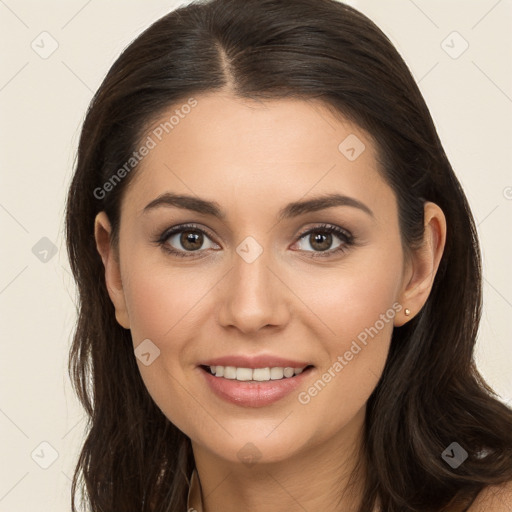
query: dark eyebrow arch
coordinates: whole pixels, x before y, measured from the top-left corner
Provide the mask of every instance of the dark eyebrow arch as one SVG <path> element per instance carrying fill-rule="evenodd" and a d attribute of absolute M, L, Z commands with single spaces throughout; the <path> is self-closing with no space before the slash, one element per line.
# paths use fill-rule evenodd
<path fill-rule="evenodd" d="M 279 220 L 295 217 L 304 214 L 338 206 L 347 206 L 357 208 L 368 214 L 369 216 L 374 217 L 374 214 L 370 208 L 360 201 L 354 198 L 340 194 L 332 193 L 311 198 L 311 199 L 293 202 L 281 209 L 278 215 Z"/>
<path fill-rule="evenodd" d="M 357 208 L 374 217 L 372 210 L 362 202 L 354 198 L 335 193 L 314 197 L 307 200 L 303 200 L 290 203 L 281 209 L 278 214 L 278 220 L 282 220 L 299 216 L 304 214 L 338 206 L 347 206 Z M 226 219 L 226 213 L 222 211 L 218 202 L 205 200 L 197 197 L 186 195 L 167 192 L 159 196 L 148 204 L 143 211 L 143 214 L 158 207 L 164 206 L 185 209 L 197 212 L 201 214 L 210 215 L 220 219 Z"/>

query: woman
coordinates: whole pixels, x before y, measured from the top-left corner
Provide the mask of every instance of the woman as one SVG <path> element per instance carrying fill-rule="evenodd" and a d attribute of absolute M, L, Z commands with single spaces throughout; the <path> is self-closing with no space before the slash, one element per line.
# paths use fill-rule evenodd
<path fill-rule="evenodd" d="M 69 365 L 80 398 L 90 418 L 90 429 L 74 473 L 73 497 L 83 481 L 87 505 L 97 511 L 276 510 L 413 511 L 509 510 L 512 493 L 512 411 L 496 399 L 474 366 L 473 351 L 481 310 L 481 267 L 476 227 L 465 196 L 448 161 L 424 101 L 405 63 L 383 33 L 363 14 L 334 0 L 214 0 L 193 3 L 164 16 L 137 38 L 115 62 L 92 101 L 83 126 L 76 169 L 68 196 L 66 222 L 69 257 L 80 295 L 79 315 Z"/>

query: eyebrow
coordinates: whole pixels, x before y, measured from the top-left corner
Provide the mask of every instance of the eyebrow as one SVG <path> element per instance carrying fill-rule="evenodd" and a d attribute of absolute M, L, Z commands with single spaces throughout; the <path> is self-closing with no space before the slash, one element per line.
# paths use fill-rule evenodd
<path fill-rule="evenodd" d="M 298 201 L 290 203 L 281 209 L 278 214 L 278 220 L 282 220 L 296 217 L 308 213 L 339 206 L 347 206 L 359 209 L 368 214 L 369 216 L 374 217 L 374 214 L 370 208 L 360 201 L 351 197 L 335 193 L 314 197 L 310 199 Z M 160 207 L 174 207 L 194 211 L 198 213 L 213 216 L 220 219 L 226 219 L 226 214 L 217 202 L 211 201 L 188 195 L 178 194 L 168 192 L 159 196 L 143 208 L 143 214 Z"/>

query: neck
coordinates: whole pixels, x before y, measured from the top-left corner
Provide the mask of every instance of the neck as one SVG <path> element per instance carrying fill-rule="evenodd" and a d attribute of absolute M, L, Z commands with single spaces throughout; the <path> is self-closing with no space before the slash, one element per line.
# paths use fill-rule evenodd
<path fill-rule="evenodd" d="M 211 512 L 219 510 L 226 512 L 236 512 L 243 510 L 250 512 L 278 512 L 286 509 L 301 510 L 323 510 L 351 512 L 357 512 L 361 500 L 364 482 L 364 461 L 361 457 L 362 436 L 364 424 L 365 407 L 359 412 L 343 430 L 327 440 L 307 443 L 309 445 L 285 460 L 268 462 L 263 455 L 256 463 L 250 464 L 223 459 L 216 454 L 192 441 L 192 446 L 201 489 L 203 512 Z M 359 463 L 358 472 L 354 471 Z"/>

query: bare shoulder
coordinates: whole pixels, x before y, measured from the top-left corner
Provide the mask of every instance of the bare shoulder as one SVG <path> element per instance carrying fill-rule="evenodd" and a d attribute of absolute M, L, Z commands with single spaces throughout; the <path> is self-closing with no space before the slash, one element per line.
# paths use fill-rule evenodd
<path fill-rule="evenodd" d="M 512 480 L 502 484 L 489 486 L 485 488 L 480 492 L 468 511 L 469 512 L 508 512 L 512 511 Z"/>

